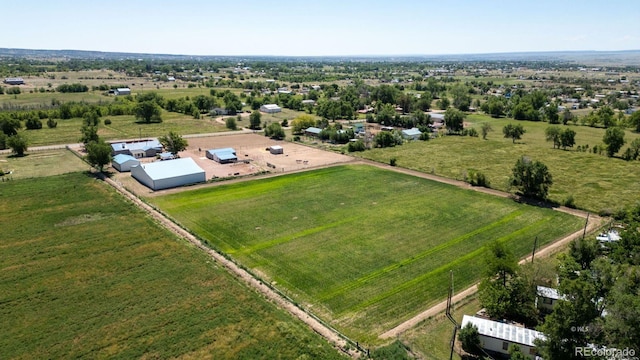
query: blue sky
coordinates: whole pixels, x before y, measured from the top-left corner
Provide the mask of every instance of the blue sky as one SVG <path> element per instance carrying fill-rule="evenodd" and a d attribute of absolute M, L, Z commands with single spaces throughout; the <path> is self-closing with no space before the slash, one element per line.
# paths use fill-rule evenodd
<path fill-rule="evenodd" d="M 550 0 L 455 0 L 451 1 L 411 0 L 366 1 L 360 0 L 295 0 L 268 1 L 264 0 L 225 1 L 209 0 L 155 1 L 145 0 L 105 1 L 83 0 L 17 0 L 4 2 L 1 6 L 3 17 L 0 47 L 38 49 L 64 49 L 200 55 L 289 55 L 312 56 L 349 55 L 410 55 L 461 54 L 531 51 L 592 50 L 640 50 L 640 4 L 635 0 L 582 1 Z"/>

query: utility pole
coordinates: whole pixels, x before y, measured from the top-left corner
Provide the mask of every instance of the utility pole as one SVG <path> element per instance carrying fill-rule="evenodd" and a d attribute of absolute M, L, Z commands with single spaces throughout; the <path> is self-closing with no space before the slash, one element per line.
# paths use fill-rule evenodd
<path fill-rule="evenodd" d="M 535 262 L 534 261 L 535 254 L 537 246 L 537 238 L 538 238 L 536 235 L 534 242 L 534 244 L 532 254 L 531 263 Z"/>

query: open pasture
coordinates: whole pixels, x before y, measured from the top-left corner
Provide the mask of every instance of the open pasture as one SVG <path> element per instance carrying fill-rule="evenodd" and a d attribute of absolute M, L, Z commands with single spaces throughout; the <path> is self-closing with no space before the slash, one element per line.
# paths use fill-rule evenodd
<path fill-rule="evenodd" d="M 0 154 L 0 168 L 5 174 L 0 179 L 10 180 L 57 175 L 72 172 L 76 172 L 90 169 L 89 165 L 84 162 L 70 151 L 66 149 L 55 149 L 53 150 L 27 151 L 25 156 L 21 157 L 16 157 L 9 154 Z"/>
<path fill-rule="evenodd" d="M 0 193 L 0 252 L 0 329 L 0 359 L 100 358 L 213 358 L 217 359 L 298 358 L 341 358 L 340 354 L 318 335 L 230 275 L 199 250 L 173 236 L 103 183 L 80 172 L 58 176 L 21 180 L 3 184 Z"/>
<path fill-rule="evenodd" d="M 485 141 L 480 137 L 445 136 L 426 142 L 416 141 L 392 148 L 376 149 L 355 154 L 372 160 L 388 163 L 390 158 L 396 158 L 398 166 L 461 180 L 468 171 L 472 170 L 484 173 L 490 182 L 490 187 L 507 191 L 507 183 L 517 159 L 523 156 L 543 162 L 548 168 L 553 177 L 554 184 L 550 187 L 549 196 L 552 201 L 562 202 L 572 195 L 577 207 L 596 212 L 603 210 L 613 210 L 636 203 L 640 189 L 638 178 L 640 165 L 637 161 L 628 162 L 618 158 L 612 158 L 590 152 L 579 152 L 574 149 L 553 149 L 552 143 L 545 141 L 545 130 L 550 124 L 543 122 L 517 121 L 510 119 L 494 119 L 484 115 L 470 115 L 467 121 L 480 132 L 480 127 L 483 122 L 487 122 L 494 128 Z M 605 129 L 569 125 L 576 133 L 576 146 L 589 145 L 589 151 L 596 145 L 601 146 Z M 502 129 L 507 123 L 522 124 L 526 132 L 515 144 L 509 139 L 503 138 Z M 625 136 L 627 144 L 640 136 L 627 130 Z M 628 145 L 624 146 L 620 153 L 624 151 Z"/>
<path fill-rule="evenodd" d="M 509 199 L 496 197 L 366 165 L 346 165 L 252 181 L 198 189 L 155 197 L 148 199 L 218 249 L 232 256 L 257 274 L 272 282 L 300 303 L 359 341 L 375 343 L 378 335 L 446 297 L 450 270 L 454 272 L 457 289 L 465 288 L 481 278 L 483 273 L 486 245 L 496 240 L 504 243 L 519 257 L 531 252 L 535 236 L 541 246 L 580 228 L 584 220 L 560 212 L 516 203 Z"/>
<path fill-rule="evenodd" d="M 208 117 L 198 119 L 178 113 L 162 111 L 162 123 L 139 123 L 133 115 L 107 116 L 101 117 L 98 129 L 98 134 L 102 139 L 109 140 L 145 138 L 165 135 L 170 131 L 175 131 L 181 134 L 195 134 L 219 132 L 228 130 L 221 124 Z M 69 144 L 78 143 L 81 137 L 81 129 L 84 120 L 80 118 L 65 119 L 57 119 L 57 128 L 47 128 L 46 123 L 41 130 L 21 130 L 23 135 L 29 140 L 29 146 L 38 146 L 54 144 Z M 109 119 L 112 123 L 108 125 L 103 124 L 105 119 Z"/>

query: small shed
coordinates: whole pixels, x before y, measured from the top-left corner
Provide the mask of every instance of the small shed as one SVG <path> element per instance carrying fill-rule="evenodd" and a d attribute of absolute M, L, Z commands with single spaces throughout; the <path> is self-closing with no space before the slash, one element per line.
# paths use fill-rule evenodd
<path fill-rule="evenodd" d="M 270 146 L 269 149 L 270 153 L 275 155 L 276 154 L 283 154 L 283 147 L 279 145 L 272 145 L 274 146 Z"/>
<path fill-rule="evenodd" d="M 206 174 L 204 170 L 197 165 L 193 159 L 188 157 L 169 161 L 160 161 L 131 167 L 131 175 L 141 183 L 153 190 L 158 190 L 182 186 L 206 181 Z"/>
<path fill-rule="evenodd" d="M 319 136 L 322 129 L 315 127 L 310 127 L 306 129 L 305 130 L 305 135 L 316 137 L 318 137 Z"/>
<path fill-rule="evenodd" d="M 419 129 L 414 127 L 414 128 L 402 130 L 402 134 L 403 138 L 412 140 L 416 140 L 419 139 L 422 133 Z"/>
<path fill-rule="evenodd" d="M 463 329 L 469 322 L 477 327 L 480 339 L 481 346 L 484 350 L 504 355 L 508 355 L 508 349 L 511 344 L 515 344 L 519 346 L 523 354 L 531 359 L 536 359 L 537 350 L 533 340 L 538 339 L 545 340 L 544 334 L 535 330 L 525 328 L 514 325 L 467 315 L 463 315 L 462 325 Z"/>
<path fill-rule="evenodd" d="M 121 95 L 130 95 L 131 93 L 131 92 L 130 88 L 118 88 L 114 90 L 114 93 L 116 96 Z"/>
<path fill-rule="evenodd" d="M 276 104 L 265 104 L 260 107 L 260 111 L 262 112 L 269 113 L 276 113 L 281 112 L 281 108 Z"/>
<path fill-rule="evenodd" d="M 206 157 L 217 162 L 222 164 L 236 162 L 237 160 L 237 155 L 235 149 L 231 148 L 218 148 L 216 149 L 211 149 L 206 151 Z"/>
<path fill-rule="evenodd" d="M 134 157 L 130 155 L 122 154 L 115 155 L 112 160 L 112 167 L 121 172 L 126 172 L 131 171 L 131 167 L 140 165 L 140 161 Z"/>

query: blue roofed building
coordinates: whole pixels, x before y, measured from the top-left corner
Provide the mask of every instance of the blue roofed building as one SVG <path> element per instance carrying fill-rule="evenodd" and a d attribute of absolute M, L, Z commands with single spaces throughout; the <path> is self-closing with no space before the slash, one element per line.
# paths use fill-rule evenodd
<path fill-rule="evenodd" d="M 231 148 L 219 148 L 217 149 L 211 149 L 206 151 L 206 157 L 217 162 L 222 164 L 236 162 L 237 160 L 237 155 L 235 149 Z"/>
<path fill-rule="evenodd" d="M 133 156 L 137 158 L 146 157 L 154 157 L 158 153 L 162 152 L 162 146 L 158 140 L 152 139 L 147 140 L 134 142 L 123 142 L 111 143 L 112 151 L 112 155 L 124 154 Z"/>
<path fill-rule="evenodd" d="M 187 185 L 206 181 L 206 174 L 204 170 L 198 166 L 192 158 L 182 158 L 173 160 L 156 162 L 138 165 L 131 168 L 131 175 L 141 183 L 153 190 L 159 190 Z"/>
<path fill-rule="evenodd" d="M 121 172 L 127 172 L 132 170 L 130 169 L 134 166 L 140 165 L 140 161 L 134 157 L 130 155 L 123 154 L 119 154 L 114 156 L 112 160 L 112 167 Z"/>

